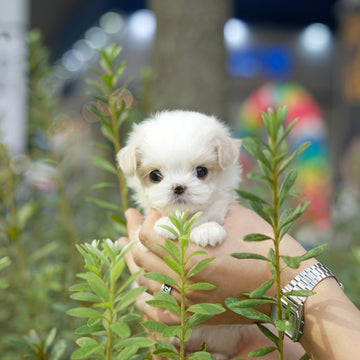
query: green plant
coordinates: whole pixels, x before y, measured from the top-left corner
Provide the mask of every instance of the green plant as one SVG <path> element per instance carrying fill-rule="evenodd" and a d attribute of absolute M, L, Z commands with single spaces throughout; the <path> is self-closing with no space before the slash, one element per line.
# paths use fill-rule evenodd
<path fill-rule="evenodd" d="M 186 286 L 186 282 L 216 259 L 214 257 L 201 260 L 189 269 L 185 270 L 190 259 L 195 256 L 207 255 L 207 252 L 203 250 L 194 252 L 186 257 L 186 251 L 188 247 L 191 227 L 196 219 L 201 213 L 195 214 L 192 218 L 188 220 L 188 212 L 182 213 L 177 212 L 175 216 L 169 217 L 175 228 L 162 226 L 175 235 L 178 240 L 178 246 L 174 241 L 166 240 L 164 245 L 160 245 L 170 256 L 163 258 L 168 267 L 180 276 L 178 282 L 167 275 L 161 273 L 151 272 L 143 275 L 148 278 L 163 283 L 167 284 L 178 290 L 181 296 L 181 301 L 179 305 L 172 296 L 163 292 L 154 293 L 154 300 L 149 300 L 148 304 L 157 307 L 162 307 L 179 316 L 180 318 L 180 325 L 169 326 L 160 322 L 154 321 L 149 321 L 143 322 L 143 326 L 149 330 L 160 333 L 163 338 L 175 337 L 179 340 L 180 346 L 179 352 L 171 343 L 158 340 L 154 354 L 161 355 L 177 360 L 184 360 L 186 355 L 185 352 L 185 346 L 190 336 L 194 326 L 226 310 L 219 304 L 213 304 L 209 303 L 197 304 L 185 309 L 185 295 L 188 290 L 211 290 L 216 287 L 209 283 L 196 283 Z M 206 343 L 203 348 L 185 358 L 190 360 L 203 359 L 215 359 L 215 357 L 206 352 Z"/>
<path fill-rule="evenodd" d="M 11 343 L 16 347 L 23 350 L 26 354 L 25 356 L 30 359 L 49 360 L 60 360 L 66 348 L 66 344 L 64 340 L 55 341 L 57 331 L 54 327 L 42 341 L 38 334 L 35 330 L 31 330 L 28 335 L 24 336 L 24 339 L 18 340 L 11 340 Z"/>
<path fill-rule="evenodd" d="M 260 174 L 248 174 L 251 178 L 259 180 L 270 190 L 271 199 L 264 199 L 254 194 L 242 190 L 238 190 L 239 195 L 247 200 L 256 213 L 269 223 L 273 231 L 273 236 L 261 234 L 250 234 L 244 237 L 244 241 L 257 241 L 272 240 L 273 245 L 267 257 L 251 253 L 236 253 L 231 255 L 239 259 L 256 259 L 268 262 L 273 278 L 263 284 L 252 292 L 238 295 L 241 298 L 227 298 L 225 304 L 233 311 L 248 318 L 261 322 L 272 324 L 276 327 L 278 333 L 275 335 L 262 325 L 258 324 L 259 328 L 275 345 L 252 351 L 248 356 L 262 356 L 274 351 L 279 350 L 279 359 L 283 360 L 283 348 L 284 332 L 292 326 L 288 320 L 289 313 L 282 311 L 281 302 L 281 286 L 280 279 L 282 271 L 287 267 L 298 268 L 302 261 L 319 255 L 327 248 L 326 244 L 317 247 L 300 256 L 291 256 L 287 254 L 281 254 L 279 248 L 280 242 L 295 222 L 305 211 L 309 203 L 308 201 L 302 201 L 294 208 L 286 208 L 286 199 L 290 196 L 294 196 L 291 192 L 297 176 L 296 168 L 290 169 L 291 162 L 311 144 L 306 142 L 289 155 L 285 140 L 298 119 L 295 119 L 285 130 L 284 125 L 287 111 L 286 107 L 282 107 L 275 113 L 271 108 L 262 116 L 269 140 L 265 142 L 257 138 L 246 138 L 241 142 L 246 151 L 257 160 L 260 170 Z M 270 303 L 276 306 L 279 320 L 274 323 L 270 317 L 252 307 Z M 305 290 L 293 291 L 292 295 L 303 296 L 311 296 L 314 292 Z M 276 290 L 276 297 L 266 295 L 266 292 L 275 284 Z M 285 265 L 280 265 L 282 260 Z"/>
<path fill-rule="evenodd" d="M 94 101 L 86 107 L 101 123 L 100 127 L 103 135 L 110 143 L 112 147 L 105 147 L 106 155 L 110 154 L 111 160 L 98 156 L 91 158 L 91 162 L 99 168 L 116 176 L 118 189 L 121 195 L 121 205 L 119 206 L 109 202 L 91 197 L 87 198 L 89 200 L 102 208 L 112 212 L 111 218 L 118 224 L 125 224 L 122 214 L 128 207 L 128 194 L 124 176 L 121 170 L 114 164 L 115 156 L 121 149 L 123 139 L 121 136 L 127 132 L 128 128 L 134 121 L 131 113 L 133 101 L 133 96 L 125 86 L 119 88 L 119 83 L 125 70 L 125 61 L 119 62 L 119 56 L 122 50 L 121 46 L 112 45 L 103 50 L 99 50 L 100 59 L 99 64 L 100 69 L 88 68 L 96 77 L 95 79 L 88 78 L 87 82 L 92 87 L 94 92 L 89 92 Z M 116 186 L 111 182 L 104 182 L 93 185 L 93 189 L 102 189 Z M 104 144 L 100 144 L 100 147 L 104 148 Z"/>
<path fill-rule="evenodd" d="M 75 342 L 81 347 L 72 354 L 71 359 L 103 359 L 110 360 L 143 359 L 148 348 L 156 343 L 144 335 L 131 336 L 131 328 L 129 324 L 141 316 L 134 311 L 132 305 L 135 299 L 145 291 L 145 287 L 128 288 L 138 275 L 138 272 L 121 281 L 121 276 L 126 267 L 124 257 L 132 244 L 122 248 L 118 247 L 109 240 L 101 241 L 95 241 L 78 246 L 79 250 L 85 259 L 85 267 L 88 271 L 77 276 L 86 281 L 71 287 L 70 291 L 74 292 L 70 297 L 81 302 L 83 306 L 71 309 L 67 313 L 72 316 L 87 318 L 87 323 L 76 330 L 76 334 L 82 336 Z M 139 355 L 138 350 L 142 350 Z"/>

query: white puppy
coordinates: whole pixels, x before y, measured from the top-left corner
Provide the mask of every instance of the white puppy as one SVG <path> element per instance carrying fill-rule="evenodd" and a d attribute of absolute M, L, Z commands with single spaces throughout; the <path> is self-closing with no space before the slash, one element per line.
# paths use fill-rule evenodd
<path fill-rule="evenodd" d="M 155 225 L 155 231 L 166 238 L 174 238 L 171 233 L 158 226 L 164 224 L 172 226 L 167 216 L 174 215 L 176 210 L 182 211 L 189 210 L 190 216 L 199 211 L 204 212 L 193 225 L 190 240 L 203 246 L 220 244 L 226 235 L 222 225 L 230 204 L 236 200 L 235 188 L 239 185 L 241 171 L 239 159 L 240 140 L 231 138 L 229 129 L 215 118 L 200 113 L 187 111 L 163 111 L 135 126 L 129 137 L 127 145 L 118 153 L 117 158 L 119 165 L 127 177 L 129 187 L 133 190 L 136 201 L 146 213 L 153 207 L 164 216 Z M 236 354 L 238 344 L 251 334 L 240 325 L 213 326 L 199 325 L 195 327 L 187 346 L 187 351 L 191 352 L 199 349 L 203 340 L 207 345 L 207 350 L 215 355 L 217 359 L 227 359 Z"/>
<path fill-rule="evenodd" d="M 164 216 L 156 223 L 155 231 L 166 238 L 173 238 L 172 234 L 157 225 L 164 225 L 173 226 L 167 216 L 175 214 L 176 210 L 182 211 L 189 210 L 190 216 L 201 210 L 203 213 L 194 224 L 190 239 L 197 244 L 204 246 L 210 245 L 214 246 L 223 241 L 226 235 L 222 225 L 230 203 L 235 201 L 236 197 L 234 190 L 238 186 L 240 178 L 239 152 L 240 140 L 231 138 L 229 129 L 215 118 L 200 113 L 187 111 L 163 111 L 135 126 L 130 135 L 127 145 L 117 155 L 119 165 L 127 177 L 129 187 L 133 190 L 136 201 L 146 213 L 152 208 L 157 210 Z"/>

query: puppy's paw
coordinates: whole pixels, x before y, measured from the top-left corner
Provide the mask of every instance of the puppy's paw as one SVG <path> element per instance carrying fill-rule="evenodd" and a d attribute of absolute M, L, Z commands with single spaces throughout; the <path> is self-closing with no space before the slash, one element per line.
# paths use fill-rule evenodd
<path fill-rule="evenodd" d="M 208 222 L 200 225 L 192 230 L 190 236 L 190 240 L 198 245 L 205 247 L 208 245 L 214 246 L 218 244 L 222 243 L 226 236 L 226 232 L 222 226 L 216 222 Z"/>
<path fill-rule="evenodd" d="M 156 222 L 154 226 L 154 229 L 156 233 L 164 238 L 168 239 L 175 240 L 176 238 L 173 233 L 163 228 L 162 226 L 165 225 L 173 229 L 177 232 L 177 230 L 174 225 L 168 217 L 162 217 L 157 221 Z"/>

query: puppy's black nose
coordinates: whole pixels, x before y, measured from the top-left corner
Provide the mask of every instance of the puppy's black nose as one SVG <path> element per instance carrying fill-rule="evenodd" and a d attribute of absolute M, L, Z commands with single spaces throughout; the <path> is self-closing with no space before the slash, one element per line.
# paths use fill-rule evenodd
<path fill-rule="evenodd" d="M 180 195 L 184 193 L 186 189 L 186 187 L 181 185 L 177 185 L 173 187 L 173 190 L 175 194 Z"/>

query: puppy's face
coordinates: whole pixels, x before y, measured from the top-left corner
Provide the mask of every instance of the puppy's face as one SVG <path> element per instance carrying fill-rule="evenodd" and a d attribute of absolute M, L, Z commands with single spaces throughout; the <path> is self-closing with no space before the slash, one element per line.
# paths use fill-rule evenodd
<path fill-rule="evenodd" d="M 137 185 L 133 185 L 139 204 L 145 207 L 157 209 L 163 215 L 172 215 L 177 210 L 183 211 L 188 210 L 192 213 L 205 209 L 214 200 L 214 195 L 221 182 L 221 176 L 223 169 L 235 162 L 238 158 L 239 144 L 236 140 L 230 138 L 219 123 L 211 121 L 205 124 L 201 121 L 185 121 L 184 127 L 178 128 L 179 124 L 170 117 L 167 122 L 157 119 L 149 120 L 143 125 L 137 126 L 130 137 L 128 145 L 120 151 L 118 158 L 119 164 L 126 175 L 136 179 Z"/>

